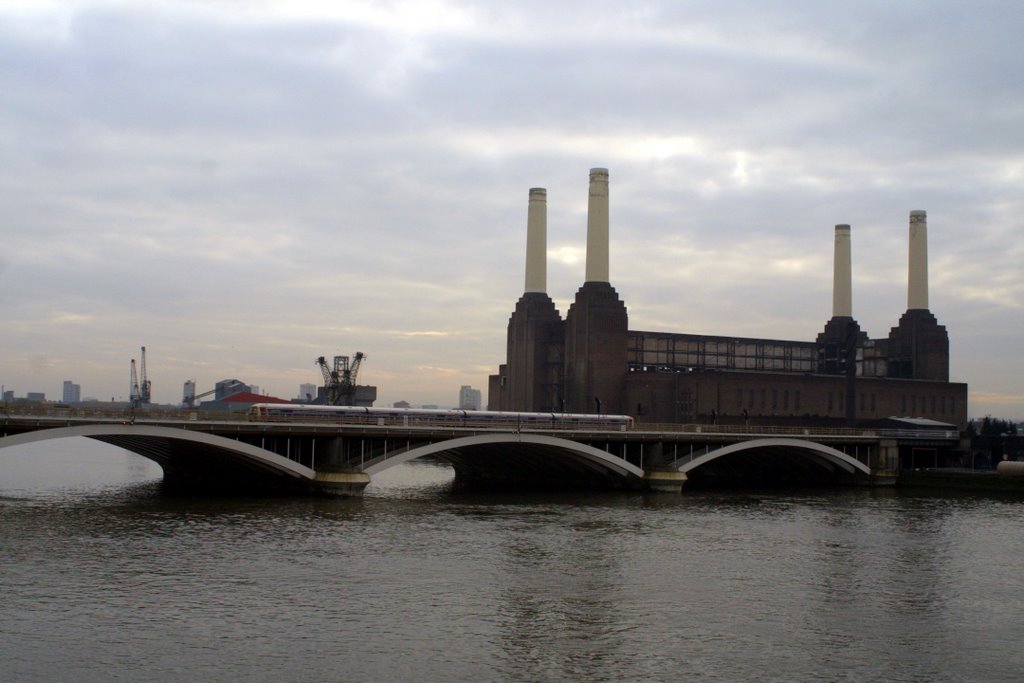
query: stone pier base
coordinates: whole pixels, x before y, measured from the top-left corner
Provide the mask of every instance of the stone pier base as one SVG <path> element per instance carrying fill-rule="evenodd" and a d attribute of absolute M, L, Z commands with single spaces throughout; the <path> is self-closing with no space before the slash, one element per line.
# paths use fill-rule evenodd
<path fill-rule="evenodd" d="M 648 470 L 644 472 L 644 483 L 646 490 L 651 492 L 666 493 L 680 493 L 687 479 L 686 474 L 675 470 Z"/>
<path fill-rule="evenodd" d="M 896 486 L 899 478 L 899 473 L 896 471 L 880 470 L 872 473 L 870 480 L 870 486 L 884 487 Z"/>
<path fill-rule="evenodd" d="M 317 472 L 316 476 L 311 484 L 311 488 L 314 493 L 327 496 L 344 497 L 362 497 L 365 488 L 370 482 L 370 476 L 361 472 Z"/>

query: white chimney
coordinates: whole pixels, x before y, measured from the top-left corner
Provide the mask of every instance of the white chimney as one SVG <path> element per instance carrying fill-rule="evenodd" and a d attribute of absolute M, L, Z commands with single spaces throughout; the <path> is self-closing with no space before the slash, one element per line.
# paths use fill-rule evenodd
<path fill-rule="evenodd" d="M 832 317 L 852 317 L 851 235 L 850 225 L 838 224 L 835 228 L 833 299 Z"/>
<path fill-rule="evenodd" d="M 909 257 L 908 280 L 908 310 L 922 309 L 929 310 L 928 281 L 927 227 L 926 212 L 922 210 L 916 210 L 910 212 L 909 227 Z"/>
<path fill-rule="evenodd" d="M 604 168 L 591 168 L 590 173 L 587 232 L 586 282 L 609 282 L 609 217 L 608 170 Z"/>
<path fill-rule="evenodd" d="M 546 239 L 547 221 L 546 188 L 530 188 L 529 193 L 526 259 L 525 293 L 535 292 L 546 293 Z"/>

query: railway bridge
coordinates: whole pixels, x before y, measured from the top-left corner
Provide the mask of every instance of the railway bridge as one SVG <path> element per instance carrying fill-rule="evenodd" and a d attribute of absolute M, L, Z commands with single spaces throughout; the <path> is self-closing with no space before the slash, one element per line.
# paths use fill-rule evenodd
<path fill-rule="evenodd" d="M 0 414 L 0 459 L 4 447 L 54 439 L 84 437 L 114 445 L 153 460 L 162 467 L 166 486 L 222 492 L 246 492 L 358 496 L 378 473 L 416 458 L 434 458 L 454 467 L 456 486 L 505 489 L 540 489 L 595 488 L 678 492 L 685 487 L 738 484 L 753 486 L 786 483 L 844 485 L 880 485 L 894 482 L 901 447 L 913 444 L 949 447 L 956 433 L 898 434 L 866 430 L 837 430 L 695 425 L 637 425 L 630 428 L 533 428 L 471 423 L 422 425 L 250 421 L 238 416 L 199 419 L 197 413 L 123 414 L 49 411 L 45 414 Z"/>

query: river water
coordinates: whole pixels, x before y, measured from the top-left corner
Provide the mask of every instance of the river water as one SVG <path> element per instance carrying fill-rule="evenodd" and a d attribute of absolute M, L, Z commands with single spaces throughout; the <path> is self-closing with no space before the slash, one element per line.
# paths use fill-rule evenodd
<path fill-rule="evenodd" d="M 450 470 L 434 464 L 407 464 L 378 478 L 362 500 L 175 498 L 161 493 L 158 467 L 135 455 L 82 439 L 0 450 L 0 681 L 1018 681 L 1024 678 L 1022 590 L 1024 586 L 1024 499 L 940 495 L 874 490 L 769 493 L 470 495 L 449 492 Z"/>

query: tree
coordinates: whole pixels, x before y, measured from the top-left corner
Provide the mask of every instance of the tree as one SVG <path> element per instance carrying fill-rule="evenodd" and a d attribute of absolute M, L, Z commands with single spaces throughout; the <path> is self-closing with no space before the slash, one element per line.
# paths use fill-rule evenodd
<path fill-rule="evenodd" d="M 1012 421 L 996 418 L 986 415 L 983 419 L 981 424 L 980 431 L 980 436 L 989 436 L 1016 435 L 1018 431 L 1017 425 Z"/>

